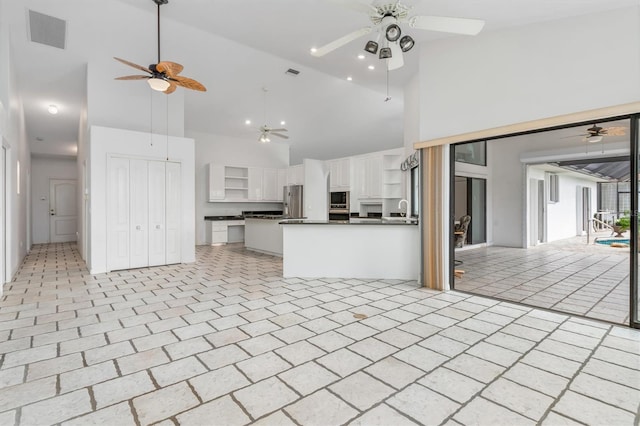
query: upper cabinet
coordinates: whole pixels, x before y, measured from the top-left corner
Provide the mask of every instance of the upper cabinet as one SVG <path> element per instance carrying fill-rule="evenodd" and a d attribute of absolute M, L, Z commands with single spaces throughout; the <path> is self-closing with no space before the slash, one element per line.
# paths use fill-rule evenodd
<path fill-rule="evenodd" d="M 236 202 L 259 201 L 282 202 L 283 188 L 287 183 L 287 169 L 252 167 L 226 166 L 208 164 L 208 202 Z M 293 172 L 294 178 L 301 182 L 304 178 L 300 165 Z"/>
<path fill-rule="evenodd" d="M 382 198 L 382 156 L 378 155 L 369 155 L 371 156 L 360 157 L 355 160 L 355 174 L 357 182 L 358 196 L 361 199 L 378 199 Z"/>
<path fill-rule="evenodd" d="M 332 191 L 350 191 L 351 181 L 350 177 L 351 173 L 351 158 L 342 158 L 344 159 L 333 160 L 329 161 L 330 175 L 330 187 Z"/>
<path fill-rule="evenodd" d="M 225 167 L 211 164 L 209 164 L 208 167 L 209 197 L 209 201 L 216 200 L 223 200 L 225 197 Z"/>

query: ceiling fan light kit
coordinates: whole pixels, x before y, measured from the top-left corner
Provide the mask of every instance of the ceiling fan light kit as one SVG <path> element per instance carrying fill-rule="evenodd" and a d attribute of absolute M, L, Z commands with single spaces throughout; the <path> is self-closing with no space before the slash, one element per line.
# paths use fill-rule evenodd
<path fill-rule="evenodd" d="M 392 57 L 392 52 L 390 48 L 389 47 L 385 47 L 385 48 L 380 49 L 379 54 L 379 59 L 387 59 Z"/>
<path fill-rule="evenodd" d="M 364 50 L 369 53 L 374 54 L 376 54 L 379 46 L 377 42 L 371 40 L 366 43 Z"/>
<path fill-rule="evenodd" d="M 205 86 L 193 79 L 184 77 L 177 75 L 185 68 L 178 63 L 160 60 L 160 6 L 168 3 L 168 0 L 152 0 L 157 6 L 157 47 L 158 61 L 156 64 L 152 64 L 147 68 L 125 60 L 120 58 L 115 57 L 119 62 L 147 73 L 148 75 L 136 75 L 117 77 L 116 80 L 136 80 L 147 79 L 149 86 L 154 90 L 169 94 L 174 92 L 178 86 L 189 89 L 199 91 L 206 91 Z"/>
<path fill-rule="evenodd" d="M 456 18 L 433 16 L 408 16 L 411 7 L 401 3 L 401 0 L 379 5 L 365 4 L 360 0 L 339 0 L 338 4 L 348 9 L 360 11 L 365 11 L 374 27 L 366 27 L 352 32 L 312 51 L 312 55 L 320 57 L 372 31 L 377 26 L 378 36 L 383 33 L 388 44 L 382 49 L 391 49 L 384 53 L 380 52 L 379 59 L 387 59 L 387 71 L 402 67 L 404 63 L 402 55 L 412 49 L 416 41 L 409 35 L 402 36 L 401 23 L 406 23 L 412 28 L 423 30 L 446 32 L 457 34 L 472 35 L 478 34 L 484 26 L 484 21 L 476 19 Z M 379 45 L 377 41 L 371 40 L 366 43 L 364 50 L 374 55 L 378 53 Z"/>

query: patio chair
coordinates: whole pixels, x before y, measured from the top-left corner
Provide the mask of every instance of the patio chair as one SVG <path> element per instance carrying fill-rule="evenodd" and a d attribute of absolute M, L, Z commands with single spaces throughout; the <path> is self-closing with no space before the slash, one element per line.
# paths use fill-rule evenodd
<path fill-rule="evenodd" d="M 466 237 L 469 224 L 471 220 L 471 215 L 465 215 L 460 218 L 459 223 L 455 225 L 454 231 L 455 237 L 455 247 L 458 248 L 463 247 L 466 241 Z"/>

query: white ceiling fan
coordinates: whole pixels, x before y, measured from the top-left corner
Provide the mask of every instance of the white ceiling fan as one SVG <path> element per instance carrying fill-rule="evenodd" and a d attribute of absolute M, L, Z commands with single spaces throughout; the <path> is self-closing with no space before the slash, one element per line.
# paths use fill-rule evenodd
<path fill-rule="evenodd" d="M 263 117 L 264 119 L 264 124 L 259 128 L 260 134 L 258 141 L 263 143 L 267 143 L 271 141 L 269 137 L 270 135 L 285 139 L 289 139 L 289 137 L 281 132 L 288 132 L 287 128 L 273 128 L 269 127 L 266 123 L 266 96 L 268 89 L 263 87 L 264 113 Z"/>
<path fill-rule="evenodd" d="M 484 26 L 485 22 L 477 19 L 419 15 L 409 16 L 411 7 L 397 1 L 378 5 L 370 4 L 363 0 L 330 0 L 340 6 L 368 14 L 372 25 L 354 31 L 322 46 L 311 50 L 311 54 L 317 57 L 321 57 L 334 50 L 375 30 L 379 32 L 375 40 L 371 40 L 366 44 L 365 51 L 374 54 L 378 53 L 379 42 L 382 36 L 383 47 L 379 51 L 379 58 L 387 60 L 387 70 L 393 70 L 404 66 L 403 52 L 407 52 L 414 46 L 415 42 L 411 36 L 407 35 L 402 36 L 402 30 L 399 25 L 406 22 L 410 28 L 467 35 L 477 35 Z"/>

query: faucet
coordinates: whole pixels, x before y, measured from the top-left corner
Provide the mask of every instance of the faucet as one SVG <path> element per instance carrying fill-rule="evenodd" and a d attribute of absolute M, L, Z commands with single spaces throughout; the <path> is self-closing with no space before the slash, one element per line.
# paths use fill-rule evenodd
<path fill-rule="evenodd" d="M 408 211 L 408 201 L 405 199 L 401 199 L 398 204 L 398 208 L 400 211 L 401 215 L 406 216 L 406 215 Z M 403 201 L 405 204 L 405 212 L 403 215 L 402 210 L 402 206 L 401 208 Z"/>

